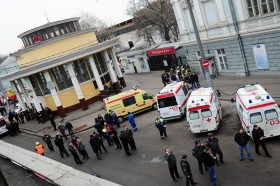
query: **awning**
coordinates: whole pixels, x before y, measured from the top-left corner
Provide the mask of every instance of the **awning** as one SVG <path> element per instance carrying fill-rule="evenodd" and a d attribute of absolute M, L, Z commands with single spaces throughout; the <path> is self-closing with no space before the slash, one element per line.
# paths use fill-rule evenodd
<path fill-rule="evenodd" d="M 169 47 L 167 48 L 163 48 L 151 50 L 148 50 L 147 53 L 148 56 L 155 56 L 162 55 L 171 54 L 175 54 L 176 50 L 175 47 Z"/>

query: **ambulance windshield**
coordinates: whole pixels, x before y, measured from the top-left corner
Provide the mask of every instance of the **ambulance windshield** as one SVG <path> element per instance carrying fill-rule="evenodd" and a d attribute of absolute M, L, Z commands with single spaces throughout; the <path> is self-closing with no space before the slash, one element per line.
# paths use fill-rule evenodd
<path fill-rule="evenodd" d="M 213 116 L 212 115 L 212 111 L 211 113 L 210 109 L 202 109 L 201 112 L 202 117 L 205 118 Z"/>
<path fill-rule="evenodd" d="M 158 102 L 159 108 L 163 108 L 177 105 L 177 102 L 175 97 L 173 95 L 172 97 L 168 97 L 160 99 L 158 99 Z"/>
<path fill-rule="evenodd" d="M 199 119 L 200 115 L 199 117 L 199 112 L 197 111 L 192 111 L 194 112 L 190 112 L 189 117 L 191 120 Z"/>

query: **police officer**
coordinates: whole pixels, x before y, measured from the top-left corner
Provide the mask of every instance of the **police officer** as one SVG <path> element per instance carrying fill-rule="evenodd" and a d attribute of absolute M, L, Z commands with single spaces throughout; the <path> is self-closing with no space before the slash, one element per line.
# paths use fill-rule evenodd
<path fill-rule="evenodd" d="M 200 141 L 201 140 L 196 140 L 195 142 L 195 146 L 192 150 L 192 155 L 197 159 L 200 173 L 202 175 L 204 174 L 203 169 L 203 163 L 206 171 L 207 171 L 207 168 L 203 162 L 201 156 L 204 151 L 205 147 L 206 148 Z"/>
<path fill-rule="evenodd" d="M 73 130 L 73 126 L 70 122 L 66 121 L 65 127 L 68 131 L 70 136 L 71 134 L 71 137 L 74 133 Z"/>
<path fill-rule="evenodd" d="M 69 157 L 69 155 L 64 146 L 64 142 L 62 137 L 59 133 L 56 135 L 55 142 L 56 146 L 58 147 L 61 155 L 61 158 L 64 158 L 64 154 L 68 155 L 66 156 Z"/>
<path fill-rule="evenodd" d="M 271 155 L 270 155 L 264 142 L 264 133 L 262 129 L 256 125 L 254 125 L 254 129 L 252 131 L 252 135 L 255 145 L 255 149 L 256 153 L 260 155 L 261 153 L 259 151 L 259 146 L 261 145 L 267 157 L 271 158 Z"/>
<path fill-rule="evenodd" d="M 67 136 L 65 132 L 65 126 L 61 123 L 60 122 L 58 128 L 63 137 L 67 140 L 68 140 Z"/>
<path fill-rule="evenodd" d="M 158 115 L 155 121 L 155 124 L 157 128 L 159 131 L 161 139 L 163 139 L 167 138 L 166 130 L 165 121 L 159 116 L 161 115 Z"/>
<path fill-rule="evenodd" d="M 51 140 L 51 135 L 44 132 L 44 135 L 42 139 L 44 140 L 42 141 L 45 141 L 50 151 L 54 151 L 54 150 Z"/>
<path fill-rule="evenodd" d="M 78 164 L 83 164 L 83 163 L 80 159 L 78 155 L 76 147 L 70 142 L 68 142 L 68 148 L 72 155 L 73 155 L 75 163 Z"/>
<path fill-rule="evenodd" d="M 187 159 L 187 155 L 185 154 L 183 154 L 182 157 L 180 164 L 182 171 L 186 177 L 186 186 L 189 186 L 189 183 L 191 183 L 191 185 L 195 185 L 198 183 L 194 182 L 192 174 L 189 163 L 188 163 Z"/>
<path fill-rule="evenodd" d="M 224 163 L 223 158 L 223 154 L 219 146 L 218 138 L 213 136 L 213 134 L 212 133 L 208 133 L 208 140 L 206 142 L 206 146 L 210 148 L 212 153 L 215 158 L 218 153 L 220 162 L 221 163 L 223 164 Z M 216 161 L 216 165 L 219 166 L 219 162 L 217 158 L 215 159 Z"/>

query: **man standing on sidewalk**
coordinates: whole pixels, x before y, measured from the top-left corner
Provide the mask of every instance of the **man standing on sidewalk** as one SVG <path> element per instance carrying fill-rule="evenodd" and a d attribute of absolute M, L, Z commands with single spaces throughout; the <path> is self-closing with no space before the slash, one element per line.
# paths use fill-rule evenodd
<path fill-rule="evenodd" d="M 168 148 L 166 148 L 165 151 L 165 156 L 164 156 L 168 163 L 168 167 L 169 167 L 170 174 L 174 182 L 177 182 L 177 179 L 175 178 L 175 174 L 177 178 L 182 178 L 179 175 L 177 168 L 177 165 L 176 158 L 172 151 Z"/>
<path fill-rule="evenodd" d="M 189 183 L 191 183 L 191 185 L 195 185 L 198 183 L 194 182 L 192 174 L 189 163 L 188 163 L 187 159 L 187 155 L 185 154 L 183 154 L 182 157 L 180 164 L 182 171 L 186 177 L 186 186 L 189 186 Z"/>
<path fill-rule="evenodd" d="M 237 144 L 239 145 L 240 155 L 240 161 L 244 160 L 243 148 L 247 153 L 248 157 L 250 161 L 253 161 L 253 158 L 252 158 L 248 144 L 248 142 L 250 138 L 247 133 L 242 130 L 244 129 L 239 129 L 239 132 L 235 134 L 235 135 L 234 139 Z"/>
<path fill-rule="evenodd" d="M 54 151 L 54 150 L 51 140 L 51 135 L 44 132 L 43 141 L 45 141 L 50 151 Z"/>
<path fill-rule="evenodd" d="M 252 135 L 255 145 L 255 149 L 256 153 L 260 155 L 261 153 L 259 151 L 259 146 L 261 145 L 267 157 L 271 158 L 271 155 L 270 155 L 264 142 L 264 133 L 262 129 L 256 125 L 254 125 L 254 129 L 252 131 Z"/>

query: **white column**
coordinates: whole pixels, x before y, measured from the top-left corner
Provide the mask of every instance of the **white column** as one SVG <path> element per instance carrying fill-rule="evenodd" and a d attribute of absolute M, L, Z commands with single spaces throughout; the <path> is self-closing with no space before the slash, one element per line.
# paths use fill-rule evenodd
<path fill-rule="evenodd" d="M 117 82 L 117 78 L 115 73 L 113 69 L 112 62 L 112 61 L 109 57 L 107 50 L 104 51 L 106 61 L 108 68 L 109 72 L 112 82 L 112 83 L 116 83 Z"/>
<path fill-rule="evenodd" d="M 177 0 L 175 0 L 170 3 L 174 4 L 172 5 L 176 18 L 179 29 L 179 33 L 182 34 L 184 33 L 184 30 L 186 30 L 186 25 L 184 24 L 184 20 L 180 5 L 179 1 Z"/>
<path fill-rule="evenodd" d="M 18 88 L 15 81 L 10 82 L 12 83 L 12 87 L 14 91 L 15 89 L 16 96 L 18 101 L 20 105 L 20 107 L 22 110 L 23 111 L 27 110 L 26 109 L 26 107 L 22 99 L 21 94 L 21 93 Z"/>
<path fill-rule="evenodd" d="M 226 20 L 226 16 L 224 10 L 223 4 L 222 0 L 216 0 L 216 5 L 218 10 L 219 16 L 221 22 L 225 22 Z"/>
<path fill-rule="evenodd" d="M 52 90 L 50 90 L 52 96 L 54 100 L 56 107 L 59 107 L 63 105 L 61 103 L 58 95 L 55 88 Z M 52 81 L 52 80 L 48 71 L 44 71 L 43 74 L 45 78 L 47 83 Z"/>
<path fill-rule="evenodd" d="M 80 100 L 84 98 L 82 91 L 76 76 L 72 65 L 74 63 L 72 62 L 67 64 L 67 69 L 68 71 L 72 82 L 78 98 Z"/>
<path fill-rule="evenodd" d="M 113 48 L 111 48 L 110 51 L 111 55 L 113 59 L 112 58 L 113 64 L 114 66 L 118 77 L 120 78 L 124 76 L 123 75 L 119 66 L 119 64 L 116 56 L 113 50 Z"/>
<path fill-rule="evenodd" d="M 26 104 L 28 104 L 28 96 L 25 89 L 21 79 L 17 79 L 18 84 L 22 93 L 23 98 L 24 97 Z"/>
<path fill-rule="evenodd" d="M 94 76 L 96 82 L 99 90 L 102 91 L 104 90 L 104 85 L 103 85 L 98 71 L 96 65 L 92 56 L 89 57 L 90 66 Z"/>
<path fill-rule="evenodd" d="M 200 2 L 198 0 L 194 0 L 196 1 L 193 1 L 194 7 L 196 14 L 196 15 L 198 19 L 198 26 L 201 27 L 205 26 L 202 14 L 200 7 Z M 192 7 L 187 7 L 190 8 Z"/>
<path fill-rule="evenodd" d="M 25 78 L 24 79 L 26 83 L 27 88 L 31 91 L 30 94 L 33 102 L 37 111 L 38 112 L 42 111 L 42 109 L 40 105 L 39 100 L 30 81 L 31 80 L 27 77 Z"/>

